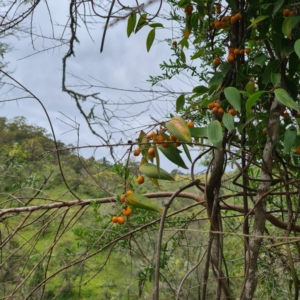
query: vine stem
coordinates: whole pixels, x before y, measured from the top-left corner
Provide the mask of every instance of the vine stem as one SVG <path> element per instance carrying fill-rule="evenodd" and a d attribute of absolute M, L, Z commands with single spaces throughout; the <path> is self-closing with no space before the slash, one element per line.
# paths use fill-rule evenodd
<path fill-rule="evenodd" d="M 167 212 L 174 199 L 183 191 L 188 188 L 199 184 L 201 180 L 197 179 L 181 187 L 173 194 L 169 200 L 165 205 L 162 217 L 161 218 L 160 225 L 158 233 L 157 242 L 156 259 L 155 274 L 155 278 L 153 296 L 153 300 L 159 300 L 159 287 L 160 267 L 160 257 L 162 245 L 162 241 L 164 226 L 165 221 L 167 214 Z"/>

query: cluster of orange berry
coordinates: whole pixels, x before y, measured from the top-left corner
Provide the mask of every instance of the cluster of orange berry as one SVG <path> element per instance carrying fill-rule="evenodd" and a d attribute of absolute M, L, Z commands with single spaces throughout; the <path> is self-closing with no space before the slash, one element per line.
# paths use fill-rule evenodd
<path fill-rule="evenodd" d="M 242 19 L 242 17 L 241 13 L 238 13 L 232 16 L 224 16 L 220 19 L 218 19 L 214 20 L 214 25 L 216 29 L 223 29 L 227 27 L 232 24 L 233 24 Z M 217 12 L 217 8 L 216 6 L 216 10 Z M 219 14 L 221 13 L 216 13 Z"/>
<path fill-rule="evenodd" d="M 283 10 L 283 15 L 284 17 L 293 16 L 294 14 L 294 12 L 286 8 L 286 9 Z"/>
<path fill-rule="evenodd" d="M 250 48 L 243 49 L 233 48 L 229 48 L 228 50 L 228 54 L 227 61 L 230 63 L 234 62 L 235 58 L 235 55 L 243 55 L 245 52 L 247 55 L 250 54 L 251 50 Z"/>
<path fill-rule="evenodd" d="M 121 224 L 121 225 L 125 223 L 125 218 L 121 216 L 113 216 L 112 218 L 112 222 L 115 223 Z M 132 211 L 132 209 L 128 206 L 126 206 L 122 211 L 123 215 L 127 217 L 131 215 Z M 125 193 L 127 194 L 123 194 L 120 199 L 121 201 L 122 202 L 127 205 L 128 204 L 127 201 L 126 196 L 133 193 L 131 190 L 129 190 Z"/>
<path fill-rule="evenodd" d="M 220 108 L 220 103 L 218 102 L 212 102 L 208 104 L 208 108 L 210 108 L 212 112 L 220 115 L 223 115 L 225 111 L 224 110 L 221 106 Z M 228 113 L 232 115 L 232 116 L 236 116 L 237 113 L 236 112 L 233 108 L 230 108 L 228 111 Z"/>

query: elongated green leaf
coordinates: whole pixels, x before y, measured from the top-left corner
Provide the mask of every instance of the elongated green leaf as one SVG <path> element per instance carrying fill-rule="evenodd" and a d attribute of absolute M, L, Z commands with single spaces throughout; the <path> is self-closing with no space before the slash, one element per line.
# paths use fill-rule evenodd
<path fill-rule="evenodd" d="M 179 117 L 174 117 L 168 122 L 166 124 L 167 129 L 180 140 L 180 141 L 189 143 L 191 142 L 191 138 L 190 129 L 187 125 L 183 118 Z"/>
<path fill-rule="evenodd" d="M 199 50 L 194 54 L 191 56 L 191 60 L 197 59 L 197 58 L 201 57 L 204 53 L 205 52 L 204 48 L 200 48 L 200 50 Z"/>
<path fill-rule="evenodd" d="M 146 42 L 147 51 L 149 52 L 155 38 L 155 30 L 154 28 L 149 32 Z"/>
<path fill-rule="evenodd" d="M 157 179 L 156 178 L 152 178 L 147 176 L 147 178 L 149 178 L 157 188 L 161 190 L 161 188 Z"/>
<path fill-rule="evenodd" d="M 148 25 L 151 27 L 154 28 L 163 28 L 163 24 L 159 23 L 153 23 Z"/>
<path fill-rule="evenodd" d="M 181 61 L 185 63 L 186 62 L 186 58 L 185 54 L 183 50 L 181 50 L 180 53 L 180 57 Z"/>
<path fill-rule="evenodd" d="M 153 178 L 164 180 L 176 181 L 175 180 L 167 171 L 166 171 L 160 168 L 159 176 L 158 174 L 156 165 L 149 163 L 148 163 L 141 165 L 139 168 L 140 172 L 141 172 L 147 176 Z"/>
<path fill-rule="evenodd" d="M 231 114 L 227 113 L 223 115 L 222 121 L 225 127 L 230 131 L 231 131 L 235 129 L 234 120 L 233 116 Z"/>
<path fill-rule="evenodd" d="M 186 155 L 187 155 L 188 158 L 191 163 L 192 163 L 192 159 L 190 153 L 190 152 L 186 144 L 182 144 L 184 150 Z"/>
<path fill-rule="evenodd" d="M 279 73 L 271 73 L 271 80 L 273 85 L 276 86 L 280 84 L 281 76 L 281 74 Z"/>
<path fill-rule="evenodd" d="M 135 33 L 137 33 L 143 26 L 147 24 L 147 14 L 142 14 L 139 19 L 135 30 Z"/>
<path fill-rule="evenodd" d="M 154 201 L 140 194 L 134 193 L 133 193 L 126 196 L 126 201 L 127 199 L 128 204 L 134 207 L 140 208 L 142 209 L 149 210 L 162 213 L 161 212 L 163 211 L 163 208 Z"/>
<path fill-rule="evenodd" d="M 294 27 L 300 22 L 300 17 L 298 16 L 288 16 L 290 17 L 286 17 L 282 25 L 282 31 L 287 37 L 291 39 L 291 32 Z"/>
<path fill-rule="evenodd" d="M 203 137 L 207 137 L 207 127 L 202 127 L 204 128 L 190 128 L 191 136 L 194 137 L 202 138 Z"/>
<path fill-rule="evenodd" d="M 218 73 L 216 74 L 210 79 L 209 84 L 209 88 L 214 87 L 212 86 L 220 85 L 223 81 L 223 77 L 222 73 Z"/>
<path fill-rule="evenodd" d="M 254 64 L 257 65 L 262 66 L 260 67 L 264 66 L 265 63 L 268 58 L 265 54 L 263 54 L 255 58 L 254 59 Z"/>
<path fill-rule="evenodd" d="M 252 24 L 246 29 L 248 29 L 260 22 L 264 20 L 266 20 L 264 19 L 271 17 L 268 15 L 263 15 L 256 18 L 256 19 L 251 21 Z"/>
<path fill-rule="evenodd" d="M 132 13 L 128 19 L 127 28 L 127 36 L 130 37 L 130 36 L 133 31 L 136 24 L 136 13 L 133 13 L 133 15 Z"/>
<path fill-rule="evenodd" d="M 181 156 L 180 157 L 180 152 L 174 145 L 170 143 L 169 147 L 167 148 L 160 146 L 158 148 L 165 156 L 166 158 L 176 165 L 181 167 L 185 169 L 189 169 L 188 168 L 185 164 Z"/>
<path fill-rule="evenodd" d="M 238 90 L 234 87 L 228 87 L 224 89 L 224 93 L 226 98 L 229 102 L 235 109 L 236 110 L 240 111 L 241 109 L 241 96 Z"/>
<path fill-rule="evenodd" d="M 295 51 L 298 57 L 300 58 L 300 39 L 299 39 L 295 42 L 294 47 Z"/>
<path fill-rule="evenodd" d="M 202 86 L 198 86 L 194 88 L 192 92 L 200 94 L 206 93 L 208 90 L 208 88 L 204 86 L 200 85 Z"/>
<path fill-rule="evenodd" d="M 179 96 L 176 101 L 176 112 L 178 112 L 183 108 L 185 103 L 185 99 L 184 94 L 183 94 Z"/>
<path fill-rule="evenodd" d="M 221 123 L 217 120 L 213 120 L 208 126 L 207 130 L 208 134 L 208 138 L 213 145 L 217 148 L 221 150 L 222 150 L 222 146 L 223 134 Z"/>
<path fill-rule="evenodd" d="M 289 153 L 295 142 L 297 134 L 297 131 L 295 127 L 292 126 L 287 129 L 286 130 L 284 137 L 284 153 Z"/>
<path fill-rule="evenodd" d="M 254 103 L 259 99 L 262 94 L 266 92 L 267 91 L 260 91 L 258 92 L 257 92 L 248 98 L 247 102 L 246 103 L 246 115 L 248 119 L 251 115 L 251 109 Z"/>
<path fill-rule="evenodd" d="M 284 105 L 288 107 L 296 110 L 300 110 L 300 106 L 293 100 L 287 92 L 287 91 L 281 88 L 277 88 L 279 89 L 275 89 L 274 93 L 278 100 Z"/>
<path fill-rule="evenodd" d="M 278 11 L 283 5 L 285 0 L 277 0 L 274 7 L 272 15 L 274 17 Z"/>

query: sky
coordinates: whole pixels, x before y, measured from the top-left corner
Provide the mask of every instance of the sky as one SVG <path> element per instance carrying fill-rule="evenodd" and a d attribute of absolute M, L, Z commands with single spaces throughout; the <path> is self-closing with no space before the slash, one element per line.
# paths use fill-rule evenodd
<path fill-rule="evenodd" d="M 148 80 L 150 75 L 161 75 L 159 64 L 164 61 L 168 61 L 172 54 L 172 49 L 165 39 L 173 40 L 175 36 L 175 30 L 157 30 L 154 43 L 149 53 L 146 49 L 146 40 L 150 27 L 144 27 L 136 34 L 132 34 L 129 39 L 126 33 L 127 21 L 119 21 L 117 24 L 109 27 L 107 32 L 103 53 L 99 52 L 103 29 L 103 24 L 92 26 L 89 33 L 80 21 L 77 35 L 80 43 L 75 43 L 75 57 L 68 58 L 67 71 L 67 83 L 69 87 L 81 93 L 97 93 L 100 98 L 105 101 L 109 114 L 115 116 L 108 124 L 104 122 L 105 129 L 112 134 L 110 141 L 117 144 L 120 140 L 135 140 L 138 136 L 140 128 L 150 131 L 154 128 L 142 126 L 154 124 L 154 120 L 164 121 L 169 112 L 174 112 L 175 97 L 164 96 L 155 101 L 156 93 L 136 92 L 142 90 L 165 90 L 161 87 L 152 87 Z M 11 36 L 3 40 L 13 48 L 3 58 L 9 63 L 7 69 L 12 77 L 24 86 L 40 99 L 48 113 L 55 132 L 56 138 L 67 144 L 84 146 L 102 144 L 102 140 L 92 134 L 76 105 L 75 101 L 66 93 L 62 93 L 62 58 L 68 50 L 67 46 L 55 47 L 59 43 L 50 37 L 54 36 L 69 39 L 70 33 L 69 28 L 65 26 L 69 9 L 68 5 L 69 1 L 61 1 L 59 5 L 48 2 L 52 23 L 51 22 L 46 4 L 43 0 L 36 9 L 32 21 L 32 38 L 27 34 L 20 33 L 16 36 Z M 45 127 L 50 133 L 50 126 L 42 107 L 36 99 L 26 98 L 16 101 L 1 102 L 0 115 L 10 119 L 16 116 L 25 116 L 30 124 Z M 12 99 L 28 95 L 18 88 L 11 88 L 12 80 L 4 78 L 7 83 L 2 90 L 1 101 Z M 108 155 L 108 149 L 104 148 L 98 149 L 95 153 L 95 148 L 81 150 L 80 153 L 86 157 L 93 155 L 98 159 Z M 166 83 L 169 89 L 179 93 L 187 89 L 186 85 L 175 81 Z M 83 109 L 88 113 L 94 104 L 89 100 L 82 103 Z M 127 148 L 119 147 L 117 151 L 117 157 L 122 157 Z M 105 136 L 103 128 L 94 125 L 94 130 L 99 134 Z M 102 107 L 97 107 L 94 112 L 101 118 L 103 114 Z M 169 169 L 177 168 L 174 164 L 165 162 L 164 168 Z M 155 2 L 148 10 L 153 12 L 158 8 Z M 22 25 L 25 30 L 29 25 L 28 20 Z M 163 5 L 162 12 L 169 8 Z M 39 36 L 50 36 L 46 39 Z"/>

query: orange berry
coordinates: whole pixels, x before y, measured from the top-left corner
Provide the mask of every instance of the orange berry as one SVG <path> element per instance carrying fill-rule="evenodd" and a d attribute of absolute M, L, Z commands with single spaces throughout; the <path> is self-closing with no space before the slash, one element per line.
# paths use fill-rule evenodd
<path fill-rule="evenodd" d="M 170 140 L 175 142 L 177 139 L 177 137 L 174 137 L 176 136 L 172 134 L 170 137 Z"/>
<path fill-rule="evenodd" d="M 242 19 L 242 17 L 241 13 L 237 13 L 235 16 L 236 19 L 238 20 Z"/>
<path fill-rule="evenodd" d="M 221 29 L 222 27 L 222 26 L 221 22 L 217 20 L 215 23 L 215 28 L 217 29 Z"/>
<path fill-rule="evenodd" d="M 288 9 L 284 9 L 283 12 L 283 16 L 288 17 L 286 16 L 290 16 L 289 15 L 290 10 Z"/>
<path fill-rule="evenodd" d="M 144 182 L 144 177 L 143 176 L 139 176 L 137 179 L 138 184 L 143 184 Z"/>
<path fill-rule="evenodd" d="M 185 10 L 186 15 L 191 15 L 191 14 L 193 10 L 193 6 L 191 5 L 187 5 L 189 6 L 185 7 L 184 12 Z"/>
<path fill-rule="evenodd" d="M 237 16 L 232 16 L 230 20 L 230 23 L 233 24 L 237 22 L 239 20 L 235 17 Z"/>
<path fill-rule="evenodd" d="M 173 47 L 176 48 L 177 46 L 177 41 L 175 39 L 172 43 Z"/>
<path fill-rule="evenodd" d="M 239 54 L 242 55 L 244 54 L 245 50 L 244 49 L 240 49 Z"/>
<path fill-rule="evenodd" d="M 294 14 L 294 12 L 293 11 L 289 11 L 289 16 L 293 16 Z"/>
<path fill-rule="evenodd" d="M 248 54 L 252 51 L 251 50 L 250 48 L 246 48 L 245 51 L 246 54 Z"/>
<path fill-rule="evenodd" d="M 234 48 L 229 48 L 228 51 L 229 56 L 230 54 L 234 54 Z"/>
<path fill-rule="evenodd" d="M 165 138 L 161 135 L 157 135 L 155 139 L 155 140 L 157 143 L 161 143 L 164 142 Z"/>
<path fill-rule="evenodd" d="M 300 147 L 299 145 L 296 149 L 296 154 L 300 155 Z"/>
<path fill-rule="evenodd" d="M 263 129 L 263 130 L 262 134 L 265 135 L 267 135 L 267 129 Z"/>
<path fill-rule="evenodd" d="M 215 102 L 215 107 L 219 108 L 220 107 L 220 103 L 219 102 Z"/>
<path fill-rule="evenodd" d="M 175 143 L 176 148 L 177 147 L 181 146 L 180 140 L 178 138 Z"/>
<path fill-rule="evenodd" d="M 115 223 L 119 222 L 118 221 L 118 217 L 117 216 L 113 216 L 112 218 L 112 222 Z"/>
<path fill-rule="evenodd" d="M 188 128 L 189 127 L 190 128 L 194 128 L 194 122 L 190 121 L 187 123 Z"/>
<path fill-rule="evenodd" d="M 283 113 L 283 118 L 285 118 L 285 119 L 290 117 L 290 114 L 288 112 L 284 112 L 286 113 Z"/>
<path fill-rule="evenodd" d="M 120 198 L 121 202 L 126 203 L 127 203 L 126 195 L 124 193 Z"/>
<path fill-rule="evenodd" d="M 141 152 L 139 148 L 136 148 L 133 153 L 134 156 L 139 156 Z"/>
<path fill-rule="evenodd" d="M 218 114 L 222 115 L 223 113 L 224 115 L 224 109 L 220 107 L 218 110 Z"/>
<path fill-rule="evenodd" d="M 218 113 L 218 109 L 220 109 L 218 107 L 214 107 L 212 110 L 213 113 Z"/>
<path fill-rule="evenodd" d="M 162 145 L 163 148 L 168 148 L 170 145 L 168 141 L 166 139 Z"/>
<path fill-rule="evenodd" d="M 240 50 L 236 48 L 234 50 L 234 54 L 240 54 Z"/>
<path fill-rule="evenodd" d="M 235 58 L 234 55 L 230 54 L 227 59 L 227 60 L 229 63 L 233 63 Z"/>
<path fill-rule="evenodd" d="M 155 155 L 155 149 L 152 147 L 148 149 L 148 153 L 150 156 Z"/>
<path fill-rule="evenodd" d="M 155 134 L 155 132 L 153 131 L 148 134 L 146 135 L 148 136 L 146 136 L 148 140 L 151 139 L 152 139 Z"/>
<path fill-rule="evenodd" d="M 124 224 L 125 222 L 125 218 L 121 216 L 117 217 L 117 220 L 118 224 Z"/>
<path fill-rule="evenodd" d="M 236 111 L 233 109 L 231 109 L 227 112 L 233 116 L 236 116 Z"/>
<path fill-rule="evenodd" d="M 132 212 L 131 208 L 127 206 L 124 210 L 123 208 L 123 212 L 122 210 L 124 216 L 128 217 Z"/>
<path fill-rule="evenodd" d="M 218 57 L 213 60 L 213 64 L 216 68 L 217 67 L 220 65 L 220 58 Z"/>
<path fill-rule="evenodd" d="M 208 108 L 213 109 L 215 106 L 215 102 L 212 102 L 208 104 Z"/>
<path fill-rule="evenodd" d="M 126 193 L 128 195 L 133 194 L 133 191 L 131 190 L 127 190 Z"/>
<path fill-rule="evenodd" d="M 224 27 L 225 29 L 227 25 L 226 22 L 222 22 L 221 20 L 220 24 L 220 28 L 224 29 Z"/>

